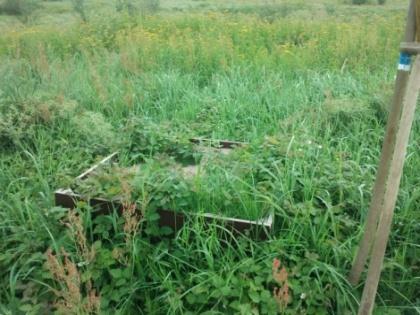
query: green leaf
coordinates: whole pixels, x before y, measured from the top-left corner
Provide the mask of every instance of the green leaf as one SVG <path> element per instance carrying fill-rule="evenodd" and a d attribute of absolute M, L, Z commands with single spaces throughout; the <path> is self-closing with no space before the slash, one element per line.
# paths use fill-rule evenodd
<path fill-rule="evenodd" d="M 263 290 L 260 295 L 261 301 L 263 302 L 267 302 L 271 300 L 272 298 L 271 294 L 267 290 Z"/>
<path fill-rule="evenodd" d="M 166 235 L 171 235 L 173 232 L 172 228 L 165 226 L 163 227 L 161 227 L 160 230 L 160 234 L 163 235 L 168 236 Z"/>
<path fill-rule="evenodd" d="M 256 291 L 252 291 L 254 290 L 250 291 L 249 290 L 248 294 L 251 299 L 254 303 L 259 303 L 261 301 L 259 293 Z"/>
<path fill-rule="evenodd" d="M 234 301 L 229 304 L 229 305 L 232 309 L 236 310 L 240 310 L 240 305 L 239 301 Z"/>
<path fill-rule="evenodd" d="M 186 297 L 186 299 L 189 304 L 194 305 L 196 301 L 196 297 L 195 295 L 190 293 L 191 294 L 187 294 Z"/>
<path fill-rule="evenodd" d="M 132 275 L 132 272 L 130 268 L 124 268 L 122 271 L 122 277 L 126 279 L 131 279 Z"/>
<path fill-rule="evenodd" d="M 115 283 L 115 287 L 116 286 L 118 287 L 123 286 L 127 284 L 127 280 L 123 278 L 118 279 Z"/>
<path fill-rule="evenodd" d="M 112 269 L 108 271 L 110 272 L 110 273 L 113 278 L 121 278 L 123 277 L 122 272 L 122 270 L 120 269 Z"/>
<path fill-rule="evenodd" d="M 376 315 L 401 315 L 401 312 L 397 309 L 392 308 L 378 307 L 374 312 L 373 314 Z"/>
<path fill-rule="evenodd" d="M 224 288 L 223 286 L 220 290 L 222 295 L 224 296 L 228 296 L 230 295 L 232 290 L 231 289 L 230 287 L 226 286 Z"/>
<path fill-rule="evenodd" d="M 319 255 L 316 253 L 311 253 L 313 252 L 306 251 L 305 253 L 305 257 L 311 260 L 317 260 L 319 259 Z"/>
<path fill-rule="evenodd" d="M 160 215 L 156 212 L 152 212 L 147 215 L 147 220 L 150 221 L 156 221 L 160 219 Z"/>
<path fill-rule="evenodd" d="M 196 295 L 200 295 L 199 294 L 208 292 L 208 288 L 202 285 L 198 285 L 200 286 L 197 286 L 192 289 L 192 293 Z"/>
<path fill-rule="evenodd" d="M 86 282 L 92 278 L 92 272 L 90 270 L 86 270 L 88 271 L 82 273 L 81 278 L 81 280 L 83 283 Z"/>
<path fill-rule="evenodd" d="M 221 290 L 217 289 L 216 290 L 212 290 L 214 291 L 209 295 L 212 297 L 218 299 L 222 296 L 222 294 Z"/>
<path fill-rule="evenodd" d="M 33 306 L 29 304 L 25 304 L 21 306 L 20 305 L 19 310 L 20 310 L 24 312 L 30 312 L 33 308 Z"/>
<path fill-rule="evenodd" d="M 216 287 L 220 287 L 224 286 L 225 282 L 225 280 L 221 277 L 217 275 L 213 277 L 213 285 Z"/>

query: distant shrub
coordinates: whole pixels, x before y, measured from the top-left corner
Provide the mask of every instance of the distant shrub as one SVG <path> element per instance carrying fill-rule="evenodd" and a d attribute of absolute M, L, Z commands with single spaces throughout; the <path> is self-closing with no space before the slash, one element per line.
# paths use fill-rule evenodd
<path fill-rule="evenodd" d="M 2 13 L 12 15 L 18 15 L 27 16 L 32 13 L 33 9 L 34 11 L 38 5 L 38 1 L 36 0 L 5 0 L 0 6 L 0 13 Z"/>
<path fill-rule="evenodd" d="M 352 4 L 359 5 L 365 4 L 368 3 L 368 0 L 352 0 Z"/>
<path fill-rule="evenodd" d="M 157 12 L 160 6 L 160 1 L 158 0 L 140 0 L 137 4 L 135 1 L 131 0 L 117 0 L 116 5 L 117 12 L 118 11 L 127 11 L 130 15 L 134 15 L 140 13 L 144 14 L 148 14 Z"/>
<path fill-rule="evenodd" d="M 23 10 L 23 1 L 21 0 L 6 0 L 2 6 L 1 4 L 0 11 L 1 12 L 12 15 L 18 15 L 22 14 Z"/>
<path fill-rule="evenodd" d="M 87 21 L 87 17 L 85 7 L 85 0 L 72 0 L 74 10 L 80 15 L 81 19 L 85 22 Z"/>
<path fill-rule="evenodd" d="M 125 11 L 131 15 L 136 11 L 136 8 L 133 3 L 132 0 L 116 0 L 116 9 L 118 12 Z"/>
<path fill-rule="evenodd" d="M 335 4 L 327 3 L 329 4 L 325 4 L 325 9 L 328 15 L 334 15 L 336 12 L 336 6 Z"/>
<path fill-rule="evenodd" d="M 261 5 L 251 5 L 235 7 L 227 9 L 228 12 L 235 13 L 240 13 L 253 15 L 257 15 L 266 21 L 271 22 L 279 18 L 283 18 L 287 17 L 300 10 L 305 9 L 306 3 L 299 0 L 295 0 L 295 3 L 265 3 Z"/>
<path fill-rule="evenodd" d="M 154 13 L 159 10 L 160 5 L 160 1 L 158 0 L 142 0 L 141 2 L 141 6 L 142 12 L 147 13 Z"/>
<path fill-rule="evenodd" d="M 380 5 L 384 5 L 386 2 L 386 0 L 378 0 L 378 4 Z"/>

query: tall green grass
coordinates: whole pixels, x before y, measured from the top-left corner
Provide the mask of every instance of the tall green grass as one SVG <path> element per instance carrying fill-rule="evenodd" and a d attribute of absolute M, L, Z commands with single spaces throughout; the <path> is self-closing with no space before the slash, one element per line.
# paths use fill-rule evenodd
<path fill-rule="evenodd" d="M 351 288 L 346 279 L 365 218 L 386 118 L 386 110 L 395 70 L 395 62 L 403 16 L 400 12 L 392 19 L 374 15 L 343 20 L 333 16 L 321 21 L 299 20 L 289 17 L 268 20 L 255 14 L 212 12 L 136 18 L 117 16 L 63 29 L 38 25 L 0 35 L 0 193 L 0 313 L 47 313 L 51 307 L 65 312 L 89 312 L 99 291 L 102 312 L 157 314 L 227 314 L 275 314 L 278 309 L 271 293 L 276 284 L 272 277 L 271 263 L 278 257 L 287 268 L 291 298 L 286 314 L 350 314 L 356 311 L 361 288 Z M 275 212 L 275 228 L 269 241 L 259 241 L 233 236 L 227 243 L 215 226 L 204 228 L 199 219 L 193 219 L 172 240 L 166 239 L 156 242 L 156 235 L 168 232 L 144 226 L 135 214 L 120 217 L 117 213 L 97 217 L 91 216 L 91 209 L 81 202 L 77 211 L 79 220 L 67 215 L 67 209 L 54 207 L 53 189 L 70 185 L 73 177 L 106 154 L 116 149 L 127 150 L 131 138 L 125 124 L 134 117 L 143 117 L 161 125 L 187 126 L 198 136 L 249 141 L 257 152 L 262 147 L 269 153 L 261 158 L 268 190 L 255 197 L 271 205 Z M 378 293 L 378 314 L 397 312 L 410 315 L 418 312 L 419 270 L 419 183 L 416 171 L 420 163 L 417 123 L 413 132 L 391 238 Z M 58 276 L 51 267 L 55 258 L 64 268 Z M 74 292 L 69 284 L 75 284 L 79 291 Z M 153 222 L 156 218 L 152 216 L 143 219 Z M 49 247 L 53 253 L 44 255 Z"/>

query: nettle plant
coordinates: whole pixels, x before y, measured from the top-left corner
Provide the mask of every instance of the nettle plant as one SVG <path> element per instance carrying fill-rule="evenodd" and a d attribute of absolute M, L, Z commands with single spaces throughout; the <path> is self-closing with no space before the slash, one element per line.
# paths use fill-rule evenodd
<path fill-rule="evenodd" d="M 130 159 L 135 162 L 141 162 L 146 158 L 154 156 L 156 154 L 166 154 L 174 158 L 178 161 L 184 164 L 197 164 L 201 156 L 195 149 L 190 139 L 194 134 L 192 130 L 183 125 L 179 126 L 169 122 L 165 122 L 157 123 L 146 118 L 140 118 L 134 117 L 127 121 L 124 131 L 127 135 L 129 140 L 127 151 L 130 155 Z"/>

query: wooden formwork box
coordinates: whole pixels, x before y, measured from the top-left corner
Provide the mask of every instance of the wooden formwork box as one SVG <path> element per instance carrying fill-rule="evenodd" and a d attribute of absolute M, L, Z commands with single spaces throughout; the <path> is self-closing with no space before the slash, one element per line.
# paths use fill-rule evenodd
<path fill-rule="evenodd" d="M 236 234 L 246 234 L 257 239 L 266 239 L 272 230 L 274 218 L 272 213 L 258 220 L 249 220 L 226 217 L 209 213 L 189 213 L 171 210 L 172 209 L 156 209 L 159 216 L 158 225 L 161 227 L 170 227 L 174 233 L 180 230 L 189 219 L 196 217 L 202 218 L 205 224 L 209 224 L 214 223 Z M 59 189 L 55 191 L 55 205 L 67 208 L 76 208 L 78 201 L 85 201 L 91 206 L 96 209 L 96 214 L 106 214 L 116 210 L 120 213 L 124 206 L 121 201 L 97 197 L 93 198 L 89 198 L 78 193 L 69 188 L 65 189 Z M 235 147 L 244 145 L 244 143 L 231 141 L 193 138 L 189 140 L 195 144 L 207 143 L 208 145 L 215 146 L 222 150 L 231 150 Z M 82 180 L 88 178 L 94 171 L 104 165 L 114 162 L 117 158 L 119 152 L 114 152 L 81 174 L 75 179 Z"/>

